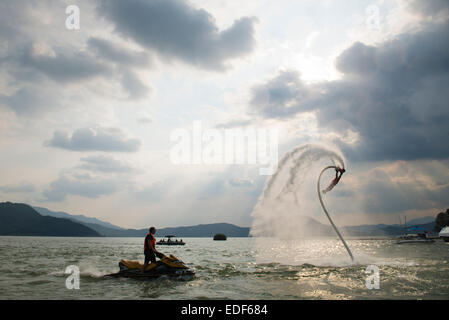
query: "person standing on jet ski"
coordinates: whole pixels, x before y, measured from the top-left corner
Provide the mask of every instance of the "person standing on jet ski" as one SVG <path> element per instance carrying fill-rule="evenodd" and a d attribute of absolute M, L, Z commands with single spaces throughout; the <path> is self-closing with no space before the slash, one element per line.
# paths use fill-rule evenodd
<path fill-rule="evenodd" d="M 144 249 L 145 259 L 142 271 L 144 271 L 150 262 L 156 262 L 156 255 L 159 259 L 160 258 L 164 257 L 164 254 L 160 253 L 156 248 L 156 239 L 154 235 L 156 233 L 156 229 L 155 227 L 151 227 L 150 229 L 149 227 L 149 232 L 146 236 L 144 242 Z"/>

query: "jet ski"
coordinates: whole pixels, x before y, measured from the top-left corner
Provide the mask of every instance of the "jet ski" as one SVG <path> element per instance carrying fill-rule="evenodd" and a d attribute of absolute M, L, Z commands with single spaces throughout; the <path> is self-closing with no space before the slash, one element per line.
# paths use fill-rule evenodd
<path fill-rule="evenodd" d="M 142 271 L 143 264 L 138 261 L 128 260 L 122 259 L 119 263 L 120 272 L 108 275 L 111 277 L 124 277 L 142 279 L 152 279 L 164 276 L 172 278 L 190 279 L 196 274 L 191 270 L 179 259 L 172 255 L 168 256 L 164 256 L 155 263 L 153 262 L 148 265 L 145 271 Z"/>

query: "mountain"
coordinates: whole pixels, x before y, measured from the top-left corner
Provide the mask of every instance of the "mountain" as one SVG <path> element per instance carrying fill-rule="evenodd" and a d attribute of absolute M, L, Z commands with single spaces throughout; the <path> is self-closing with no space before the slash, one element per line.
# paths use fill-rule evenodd
<path fill-rule="evenodd" d="M 240 227 L 232 224 L 226 223 L 216 223 L 212 224 L 202 224 L 195 226 L 188 226 L 169 228 L 164 228 L 157 230 L 158 236 L 169 235 L 171 234 L 180 237 L 212 237 L 218 233 L 222 233 L 229 237 L 248 237 L 250 228 Z"/>
<path fill-rule="evenodd" d="M 435 222 L 435 217 L 429 216 L 427 216 L 425 217 L 413 219 L 409 221 L 407 221 L 407 225 L 419 225 L 426 224 L 430 223 Z"/>
<path fill-rule="evenodd" d="M 250 228 L 246 227 L 240 227 L 232 224 L 224 223 L 217 223 L 213 224 L 204 224 L 193 226 L 174 227 L 157 229 L 156 237 L 162 237 L 166 235 L 175 235 L 178 237 L 212 237 L 217 233 L 223 233 L 229 237 L 249 237 Z M 401 225 L 394 225 L 379 224 L 375 225 L 367 225 L 338 227 L 345 236 L 396 236 L 406 233 L 405 228 Z M 143 237 L 148 233 L 148 229 L 112 229 L 96 224 L 87 223 L 85 225 L 99 233 L 100 235 L 108 237 Z M 334 231 L 330 225 L 323 224 L 311 218 L 305 219 L 305 225 L 302 236 L 335 236 Z M 433 230 L 435 226 L 435 222 L 415 225 L 429 231 Z M 408 227 L 412 225 L 407 223 Z M 266 235 L 270 237 L 275 235 Z"/>
<path fill-rule="evenodd" d="M 406 231 L 402 226 L 398 225 L 392 225 L 378 224 L 376 225 L 369 225 L 349 226 L 343 227 L 343 233 L 348 236 L 394 236 L 402 234 Z"/>
<path fill-rule="evenodd" d="M 163 237 L 166 235 L 175 235 L 178 237 L 212 237 L 217 233 L 223 233 L 230 237 L 248 237 L 249 233 L 249 228 L 241 227 L 226 223 L 216 223 L 212 224 L 202 224 L 194 226 L 190 226 L 174 227 L 157 229 L 157 237 Z M 122 229 L 120 230 L 107 228 L 99 225 L 91 224 L 86 225 L 95 230 L 102 235 L 108 237 L 143 237 L 148 233 L 148 229 Z"/>
<path fill-rule="evenodd" d="M 82 215 L 73 215 L 63 212 L 54 212 L 45 208 L 37 207 L 32 207 L 26 204 L 6 202 L 0 204 L 0 235 L 33 236 L 66 236 L 81 237 L 85 236 L 94 237 L 102 236 L 111 237 L 143 237 L 148 233 L 148 229 L 125 229 L 97 219 L 86 217 Z M 223 233 L 230 237 L 247 237 L 249 233 L 249 228 L 245 228 L 226 223 L 216 223 L 214 224 L 203 224 L 195 226 L 188 226 L 169 228 L 162 228 L 157 230 L 157 236 L 162 237 L 166 235 L 173 234 L 180 237 L 212 237 L 217 233 Z"/>
<path fill-rule="evenodd" d="M 0 204 L 0 235 L 29 236 L 58 236 L 63 237 L 67 236 L 74 237 L 97 237 L 101 236 L 98 232 L 86 226 L 68 219 L 45 216 L 41 215 L 29 205 L 17 203 L 5 202 Z"/>
<path fill-rule="evenodd" d="M 79 222 L 85 225 L 92 224 L 96 224 L 107 228 L 121 230 L 125 230 L 122 228 L 114 225 L 108 222 L 105 222 L 96 218 L 88 217 L 87 217 L 83 215 L 77 215 L 69 214 L 65 212 L 57 212 L 51 211 L 45 208 L 33 206 L 33 210 L 34 209 L 40 214 L 44 216 L 50 216 L 58 218 L 64 218 L 68 219 L 73 220 L 76 222 Z"/>
<path fill-rule="evenodd" d="M 352 236 L 395 236 L 403 234 L 407 232 L 405 227 L 402 225 L 392 225 L 378 224 L 376 225 L 369 225 L 351 226 L 347 226 L 342 228 L 345 235 Z M 429 231 L 433 231 L 435 227 L 435 220 L 434 222 L 419 224 L 410 224 L 407 222 L 408 227 L 414 226 L 419 227 L 425 230 Z M 414 220 L 420 221 L 420 219 L 416 219 Z M 421 221 L 426 221 L 425 219 Z"/>
<path fill-rule="evenodd" d="M 70 236 L 95 236 L 118 237 L 143 237 L 148 233 L 148 229 L 125 229 L 101 220 L 80 215 L 73 215 L 63 212 L 54 212 L 45 208 L 37 207 L 33 208 L 24 204 L 13 204 L 8 202 L 0 204 L 0 235 L 41 235 Z M 157 237 L 162 237 L 166 235 L 175 235 L 179 237 L 212 237 L 218 233 L 222 233 L 229 237 L 248 237 L 250 228 L 242 227 L 227 223 L 215 223 L 190 226 L 163 228 L 157 230 Z M 366 225 L 339 227 L 343 234 L 350 236 L 396 236 L 406 232 L 404 226 L 396 224 L 397 225 L 376 224 L 378 225 Z M 321 223 L 307 216 L 303 221 L 302 236 L 335 236 L 334 231 L 330 225 Z M 425 217 L 407 221 L 408 226 L 417 226 L 429 231 L 434 230 L 435 226 L 435 217 Z M 449 216 L 449 208 L 446 214 Z"/>

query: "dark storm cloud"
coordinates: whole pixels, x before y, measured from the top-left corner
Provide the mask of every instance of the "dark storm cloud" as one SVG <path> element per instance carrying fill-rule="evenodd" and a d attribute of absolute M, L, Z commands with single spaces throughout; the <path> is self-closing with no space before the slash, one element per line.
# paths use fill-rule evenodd
<path fill-rule="evenodd" d="M 44 142 L 45 147 L 46 146 L 58 148 L 75 151 L 104 151 L 127 152 L 134 152 L 138 151 L 141 145 L 141 141 L 139 139 L 126 137 L 124 133 L 118 128 L 82 128 L 77 130 L 70 136 L 67 132 L 55 131 L 52 139 Z"/>
<path fill-rule="evenodd" d="M 432 24 L 418 32 L 399 35 L 395 39 L 376 46 L 370 46 L 357 42 L 347 49 L 337 58 L 336 66 L 343 74 L 343 78 L 339 80 L 308 85 L 303 84 L 298 75 L 293 72 L 284 72 L 264 84 L 254 87 L 252 91 L 251 108 L 267 118 L 286 118 L 305 111 L 315 111 L 321 129 L 337 131 L 343 134 L 347 129 L 355 132 L 361 137 L 357 144 L 347 144 L 342 141 L 336 141 L 348 157 L 354 160 L 382 160 L 444 158 L 449 157 L 449 150 L 445 142 L 449 134 L 449 45 L 449 23 Z"/>
<path fill-rule="evenodd" d="M 213 16 L 203 9 L 196 9 L 185 1 L 177 0 L 132 0 L 128 1 L 113 0 L 109 1 L 102 1 L 98 8 L 98 13 L 114 24 L 116 32 L 127 39 L 132 39 L 144 47 L 156 51 L 163 60 L 177 59 L 201 68 L 213 70 L 225 70 L 227 60 L 251 53 L 255 47 L 254 30 L 255 18 L 244 17 L 234 21 L 233 25 L 221 32 L 216 25 Z"/>

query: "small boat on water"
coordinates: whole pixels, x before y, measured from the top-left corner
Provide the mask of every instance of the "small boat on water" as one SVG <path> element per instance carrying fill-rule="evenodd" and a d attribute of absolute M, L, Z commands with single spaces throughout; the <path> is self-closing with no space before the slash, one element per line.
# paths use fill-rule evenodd
<path fill-rule="evenodd" d="M 397 237 L 397 241 L 396 242 L 397 244 L 418 243 L 433 243 L 435 242 L 434 238 L 429 232 L 422 228 L 418 226 L 412 226 L 406 227 L 406 223 L 404 223 L 404 228 L 406 232 L 404 235 L 401 235 Z"/>
<path fill-rule="evenodd" d="M 167 240 L 163 239 L 157 242 L 157 245 L 185 245 L 185 243 L 182 239 L 180 240 L 177 239 L 173 240 L 171 239 L 177 237 L 174 235 L 167 235 L 164 237 L 168 239 Z"/>
<path fill-rule="evenodd" d="M 442 228 L 439 234 L 439 237 L 443 239 L 445 242 L 449 242 L 449 228 L 448 226 L 443 228 Z"/>
<path fill-rule="evenodd" d="M 435 241 L 434 239 L 428 238 L 424 235 L 426 234 L 404 234 L 406 235 L 402 235 L 397 238 L 397 242 L 398 244 L 415 243 L 434 243 Z"/>

